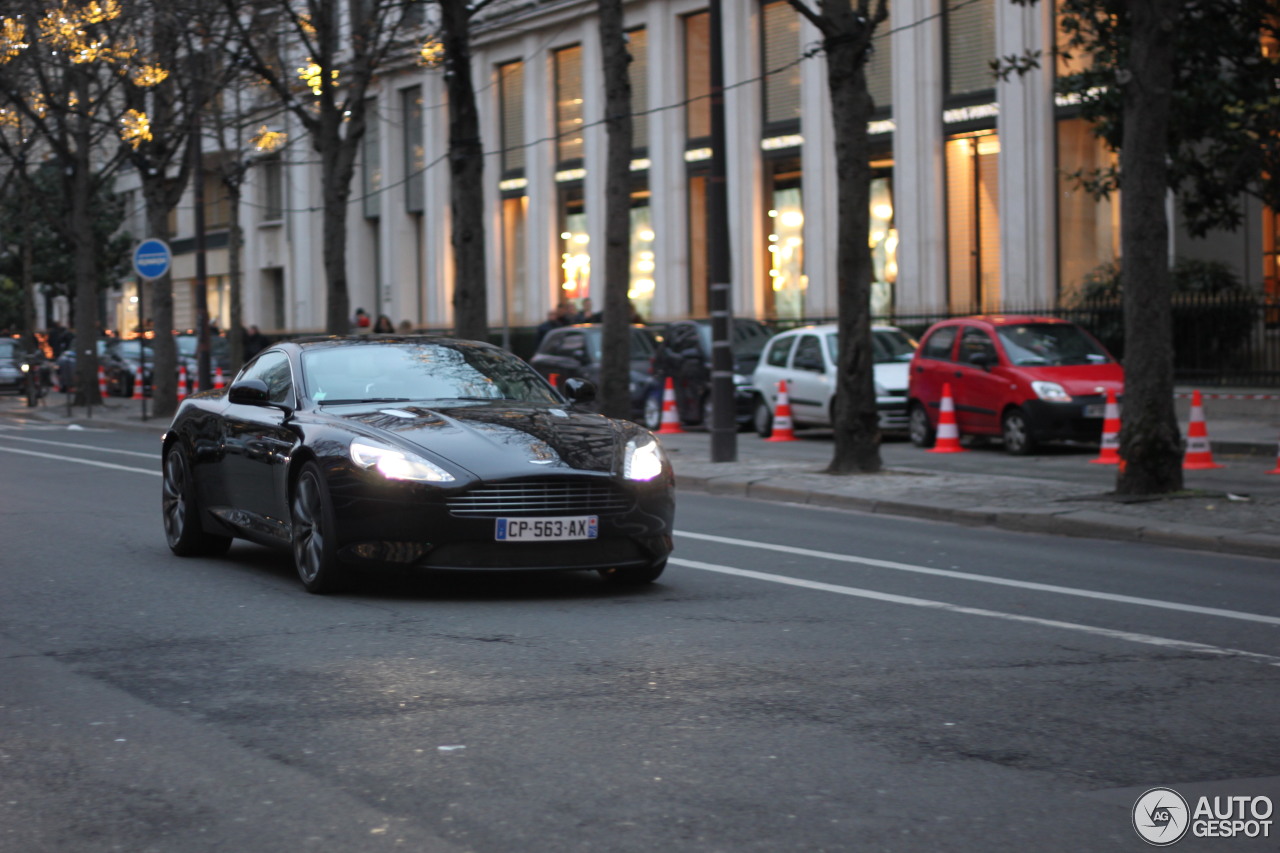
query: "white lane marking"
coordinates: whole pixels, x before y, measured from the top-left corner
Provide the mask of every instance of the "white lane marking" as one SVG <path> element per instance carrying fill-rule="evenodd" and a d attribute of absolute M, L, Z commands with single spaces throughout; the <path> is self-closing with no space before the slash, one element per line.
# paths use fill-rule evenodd
<path fill-rule="evenodd" d="M 89 450 L 99 452 L 135 456 L 155 460 L 159 460 L 159 454 L 155 452 L 144 452 L 107 448 L 91 445 L 70 443 L 16 436 L 5 436 L 9 440 L 22 441 L 66 448 Z"/>
<path fill-rule="evenodd" d="M 1280 617 L 1179 603 L 1069 587 L 935 568 L 775 544 L 681 531 L 676 531 L 676 535 L 694 539 L 841 562 L 853 563 L 873 567 L 991 584 L 1044 592 L 1049 592 L 1125 604 L 1131 604 L 1183 612 L 1214 616 L 1280 626 Z"/>
<path fill-rule="evenodd" d="M 1156 646 L 1173 650 L 1243 658 L 1273 666 L 1280 666 L 1280 657 L 1252 652 L 1100 627 L 964 606 L 943 602 L 832 584 L 671 557 L 669 563 L 691 568 L 884 602 L 934 609 L 960 614 L 981 616 L 1034 625 L 1067 630 L 1108 638 Z"/>
<path fill-rule="evenodd" d="M 157 476 L 162 476 L 161 470 L 156 470 L 130 467 L 116 464 L 80 458 L 0 446 L 0 452 L 5 452 L 76 463 L 116 470 L 147 474 Z"/>

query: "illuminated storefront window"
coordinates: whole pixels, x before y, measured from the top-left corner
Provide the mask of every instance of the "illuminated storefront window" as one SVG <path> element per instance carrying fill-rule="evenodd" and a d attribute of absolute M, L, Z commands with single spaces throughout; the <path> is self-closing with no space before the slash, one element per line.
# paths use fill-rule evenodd
<path fill-rule="evenodd" d="M 983 132 L 948 139 L 946 143 L 947 231 L 949 304 L 952 311 L 963 313 L 974 311 L 1000 311 L 1000 226 L 998 208 L 998 173 L 999 137 L 992 131 Z"/>
<path fill-rule="evenodd" d="M 628 297 L 635 310 L 645 319 L 652 317 L 652 306 L 655 288 L 654 276 L 656 265 L 654 249 L 655 233 L 651 226 L 650 208 L 646 197 L 641 204 L 633 204 L 630 213 L 630 256 L 631 260 Z"/>
<path fill-rule="evenodd" d="M 581 301 L 590 298 L 591 268 L 586 212 L 581 187 L 562 189 L 561 271 L 561 300 L 571 300 L 580 308 Z"/>
<path fill-rule="evenodd" d="M 788 160 L 776 162 L 772 183 L 771 206 L 767 213 L 768 221 L 767 250 L 769 254 L 768 286 L 765 295 L 766 309 L 769 317 L 780 320 L 798 320 L 804 318 L 805 298 L 808 282 L 804 272 L 804 242 L 803 237 L 804 217 L 797 161 Z"/>
<path fill-rule="evenodd" d="M 892 192 L 892 179 L 886 176 L 873 178 L 870 189 L 870 227 L 868 239 L 872 257 L 871 314 L 877 317 L 888 317 L 891 313 L 894 300 L 894 291 L 898 270 L 896 251 L 898 246 L 898 233 L 894 225 L 894 212 Z"/>

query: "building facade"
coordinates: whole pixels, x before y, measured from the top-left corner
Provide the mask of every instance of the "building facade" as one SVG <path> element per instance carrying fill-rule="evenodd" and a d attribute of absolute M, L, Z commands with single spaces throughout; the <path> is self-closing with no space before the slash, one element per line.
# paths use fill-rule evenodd
<path fill-rule="evenodd" d="M 1094 200 L 1066 175 L 1109 164 L 1112 157 L 1072 106 L 1054 98 L 1055 14 L 1052 2 L 1023 6 L 1004 0 L 894 0 L 868 69 L 877 112 L 872 123 L 871 245 L 874 259 L 873 311 L 883 317 L 937 311 L 1004 310 L 1054 306 L 1071 294 L 1089 271 L 1118 257 L 1118 199 Z M 547 0 L 494 8 L 474 36 L 474 68 L 486 155 L 484 187 L 491 328 L 535 326 L 561 301 L 604 303 L 600 280 L 592 275 L 592 238 L 603 234 L 605 137 L 602 59 L 593 0 Z M 833 136 L 819 32 L 783 0 L 722 0 L 730 243 L 734 313 L 788 323 L 835 316 L 835 198 Z M 706 196 L 710 169 L 710 17 L 705 0 L 636 0 L 626 5 L 633 98 L 631 299 L 646 320 L 657 321 L 708 314 Z M 380 80 L 349 211 L 351 305 L 416 328 L 447 329 L 452 324 L 446 98 L 441 71 L 409 63 Z M 242 196 L 244 321 L 274 331 L 319 330 L 325 319 L 319 173 L 308 143 L 293 127 L 293 143 L 252 168 Z M 1277 217 L 1253 205 L 1240 231 L 1194 241 L 1176 226 L 1169 255 L 1222 259 L 1259 290 L 1277 275 Z M 210 316 L 229 323 L 227 239 L 210 238 Z M 194 263 L 181 238 L 176 243 L 175 301 L 179 326 L 193 319 Z M 999 80 L 990 69 L 992 58 L 1039 50 L 1045 58 L 1034 72 Z M 206 218 L 213 233 L 229 217 L 208 208 L 226 195 L 206 187 Z M 194 217 L 187 206 L 178 211 L 176 234 L 190 235 Z"/>

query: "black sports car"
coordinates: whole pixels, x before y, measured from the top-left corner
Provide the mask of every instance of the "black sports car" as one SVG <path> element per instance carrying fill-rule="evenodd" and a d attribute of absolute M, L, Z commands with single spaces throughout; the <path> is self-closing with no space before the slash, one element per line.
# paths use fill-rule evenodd
<path fill-rule="evenodd" d="M 301 581 L 311 593 L 339 590 L 354 567 L 380 565 L 416 569 L 487 570 L 597 570 L 607 579 L 627 583 L 647 583 L 661 575 L 672 547 L 674 480 L 669 462 L 654 435 L 636 424 L 574 410 L 572 403 L 590 402 L 596 389 L 583 379 L 568 380 L 562 397 L 518 357 L 486 343 L 435 337 L 319 338 L 276 344 L 247 363 L 227 388 L 203 392 L 183 401 L 163 439 L 163 520 L 168 545 L 178 556 L 224 554 L 234 537 L 290 547 Z"/>

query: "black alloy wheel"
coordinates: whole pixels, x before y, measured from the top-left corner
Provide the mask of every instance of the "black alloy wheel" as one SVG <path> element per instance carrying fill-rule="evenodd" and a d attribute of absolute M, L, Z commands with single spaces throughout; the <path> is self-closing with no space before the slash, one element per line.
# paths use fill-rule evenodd
<path fill-rule="evenodd" d="M 295 486 L 291 507 L 292 525 L 291 536 L 294 561 L 299 577 L 307 591 L 316 594 L 326 594 L 340 590 L 344 586 L 345 572 L 338 560 L 333 535 L 334 526 L 332 506 L 320 467 L 314 462 L 306 462 Z"/>
<path fill-rule="evenodd" d="M 910 439 L 916 447 L 925 448 L 931 448 L 935 441 L 935 433 L 923 405 L 915 402 L 910 408 L 908 430 Z"/>
<path fill-rule="evenodd" d="M 200 514 L 197 502 L 194 477 L 183 450 L 177 445 L 170 447 L 164 458 L 162 492 L 162 516 L 167 544 L 177 556 L 218 556 L 227 552 L 232 542 L 232 537 L 209 533 L 200 525 Z"/>
<path fill-rule="evenodd" d="M 1026 416 L 1022 409 L 1014 407 L 1008 410 L 1002 418 L 1002 435 L 1006 452 L 1019 456 L 1031 454 L 1036 449 L 1036 441 L 1033 435 Z"/>

